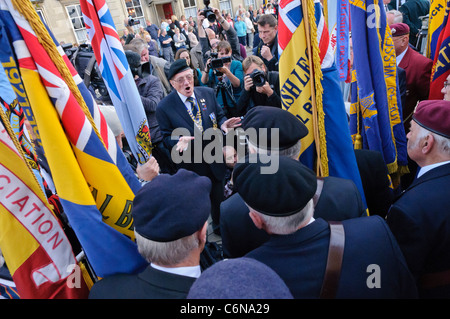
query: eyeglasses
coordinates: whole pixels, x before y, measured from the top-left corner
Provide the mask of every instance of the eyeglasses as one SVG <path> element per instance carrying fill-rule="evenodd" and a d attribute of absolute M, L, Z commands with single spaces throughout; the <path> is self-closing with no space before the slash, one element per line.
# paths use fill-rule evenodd
<path fill-rule="evenodd" d="M 443 84 L 445 89 L 446 88 L 448 88 L 446 87 L 450 85 L 450 82 L 449 81 L 445 81 Z"/>
<path fill-rule="evenodd" d="M 183 84 L 186 80 L 189 82 L 191 82 L 193 79 L 193 75 L 187 75 L 187 76 L 179 78 L 175 80 L 172 80 L 179 84 Z"/>

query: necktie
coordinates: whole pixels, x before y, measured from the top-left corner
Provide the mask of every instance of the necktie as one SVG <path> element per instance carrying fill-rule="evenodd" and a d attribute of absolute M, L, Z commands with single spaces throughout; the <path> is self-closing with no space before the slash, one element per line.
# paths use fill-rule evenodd
<path fill-rule="evenodd" d="M 188 97 L 187 102 L 189 102 L 191 106 L 191 110 L 194 117 L 196 117 L 197 113 L 197 111 L 198 111 L 196 106 L 194 102 L 194 98 L 191 96 L 192 97 Z"/>

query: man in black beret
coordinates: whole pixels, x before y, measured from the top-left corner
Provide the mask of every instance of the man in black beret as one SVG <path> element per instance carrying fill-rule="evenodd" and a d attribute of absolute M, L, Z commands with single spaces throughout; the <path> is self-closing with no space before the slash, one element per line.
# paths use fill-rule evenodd
<path fill-rule="evenodd" d="M 195 172 L 200 175 L 210 178 L 212 185 L 211 197 L 212 207 L 212 221 L 215 232 L 219 233 L 219 224 L 220 204 L 223 198 L 223 181 L 226 171 L 222 153 L 222 134 L 227 133 L 229 129 L 240 125 L 240 118 L 227 119 L 217 102 L 213 89 L 206 87 L 194 87 L 193 76 L 193 71 L 184 59 L 179 59 L 172 63 L 168 77 L 171 84 L 175 89 L 158 104 L 156 114 L 166 147 L 171 151 L 172 160 L 176 163 L 178 168 L 184 168 Z M 210 150 L 218 152 L 211 154 L 206 154 L 205 149 L 209 146 Z M 209 137 L 203 141 L 204 132 L 208 132 Z M 211 155 L 212 158 L 207 158 L 203 155 Z M 213 144 L 219 147 L 211 147 Z"/>
<path fill-rule="evenodd" d="M 419 165 L 418 174 L 410 186 L 396 200 L 387 214 L 387 221 L 401 248 L 410 269 L 418 282 L 420 298 L 450 298 L 450 194 L 449 190 L 450 180 L 450 102 L 441 100 L 428 100 L 419 102 L 412 118 L 410 130 L 407 136 L 408 140 L 407 147 L 409 157 Z"/>
<path fill-rule="evenodd" d="M 278 171 L 273 174 L 261 174 L 263 168 L 268 165 L 261 160 L 259 155 L 249 155 L 244 162 L 238 162 L 234 171 L 234 185 L 250 210 L 250 216 L 255 226 L 269 233 L 269 240 L 244 256 L 252 258 L 264 263 L 275 271 L 284 281 L 295 299 L 308 299 L 321 297 L 322 285 L 327 264 L 330 241 L 330 228 L 327 222 L 321 218 L 314 218 L 314 197 L 317 185 L 315 173 L 296 160 L 284 156 L 280 156 Z M 335 298 L 416 298 L 417 294 L 415 283 L 397 244 L 385 221 L 379 215 L 362 218 L 355 218 L 342 221 L 343 229 L 341 233 L 343 254 L 341 266 L 336 267 L 336 286 L 327 285 L 325 289 L 336 288 Z M 269 196 L 267 189 L 273 189 Z"/>
<path fill-rule="evenodd" d="M 258 106 L 249 111 L 242 122 L 242 126 L 248 138 L 249 152 L 263 154 L 269 153 L 273 156 L 285 156 L 297 160 L 300 154 L 301 146 L 301 139 L 308 134 L 307 128 L 292 114 L 282 109 L 266 106 Z M 249 211 L 239 194 L 234 194 L 221 204 L 221 211 L 220 224 L 224 254 L 228 257 L 240 257 L 260 245 L 268 239 L 268 234 L 255 228 L 248 215 Z M 329 176 L 325 178 L 317 178 L 317 185 L 314 198 L 315 206 L 315 218 L 320 217 L 326 220 L 343 220 L 367 215 L 364 209 L 360 193 L 353 181 L 346 179 Z M 271 128 L 278 128 L 278 135 L 271 134 Z M 267 193 L 268 197 L 274 190 L 271 186 Z"/>
<path fill-rule="evenodd" d="M 89 295 L 89 299 L 175 299 L 186 298 L 191 286 L 200 275 L 200 255 L 203 250 L 206 240 L 207 222 L 211 207 L 209 196 L 211 188 L 211 183 L 208 178 L 199 176 L 192 172 L 182 169 L 173 175 L 161 174 L 142 187 L 134 199 L 132 214 L 134 222 L 136 241 L 139 252 L 150 264 L 141 274 L 118 274 L 103 279 L 94 284 Z"/>

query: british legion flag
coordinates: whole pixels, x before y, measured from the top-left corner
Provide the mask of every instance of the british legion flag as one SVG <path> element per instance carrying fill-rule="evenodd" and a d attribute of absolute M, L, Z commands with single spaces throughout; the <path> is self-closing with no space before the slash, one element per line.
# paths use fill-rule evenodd
<path fill-rule="evenodd" d="M 80 4 L 84 20 L 100 71 L 108 90 L 111 99 L 115 107 L 126 137 L 132 151 L 137 160 L 141 164 L 147 162 L 151 155 L 152 144 L 150 138 L 150 133 L 146 116 L 142 102 L 131 72 L 111 15 L 105 0 L 80 0 Z"/>
<path fill-rule="evenodd" d="M 59 72 L 70 66 L 66 56 L 60 64 L 57 57 L 50 57 L 48 52 L 55 46 L 46 29 L 39 26 L 41 22 L 34 9 L 21 12 L 16 11 L 32 5 L 28 1 L 14 0 L 15 6 L 8 0 L 0 0 L 1 18 L 10 34 L 13 47 L 19 63 L 21 77 L 40 131 L 46 158 L 49 164 L 55 186 L 68 219 L 78 238 L 96 275 L 103 277 L 117 272 L 128 273 L 140 270 L 147 264 L 139 254 L 136 245 L 130 238 L 134 238 L 133 224 L 131 210 L 134 193 L 113 161 L 88 117 L 75 97 L 77 87 L 69 86 L 66 81 L 70 82 L 72 74 L 65 77 Z M 21 13 L 32 15 L 26 18 Z M 60 50 L 59 55 L 65 54 Z M 46 44 L 45 49 L 41 42 Z"/>

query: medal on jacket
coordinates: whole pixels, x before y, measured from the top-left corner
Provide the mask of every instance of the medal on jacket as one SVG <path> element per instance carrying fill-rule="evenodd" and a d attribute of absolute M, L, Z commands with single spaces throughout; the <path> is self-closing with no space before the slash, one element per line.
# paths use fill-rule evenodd
<path fill-rule="evenodd" d="M 217 129 L 217 124 L 216 117 L 214 112 L 213 112 L 209 114 L 209 116 L 213 124 L 213 128 L 216 129 Z"/>

